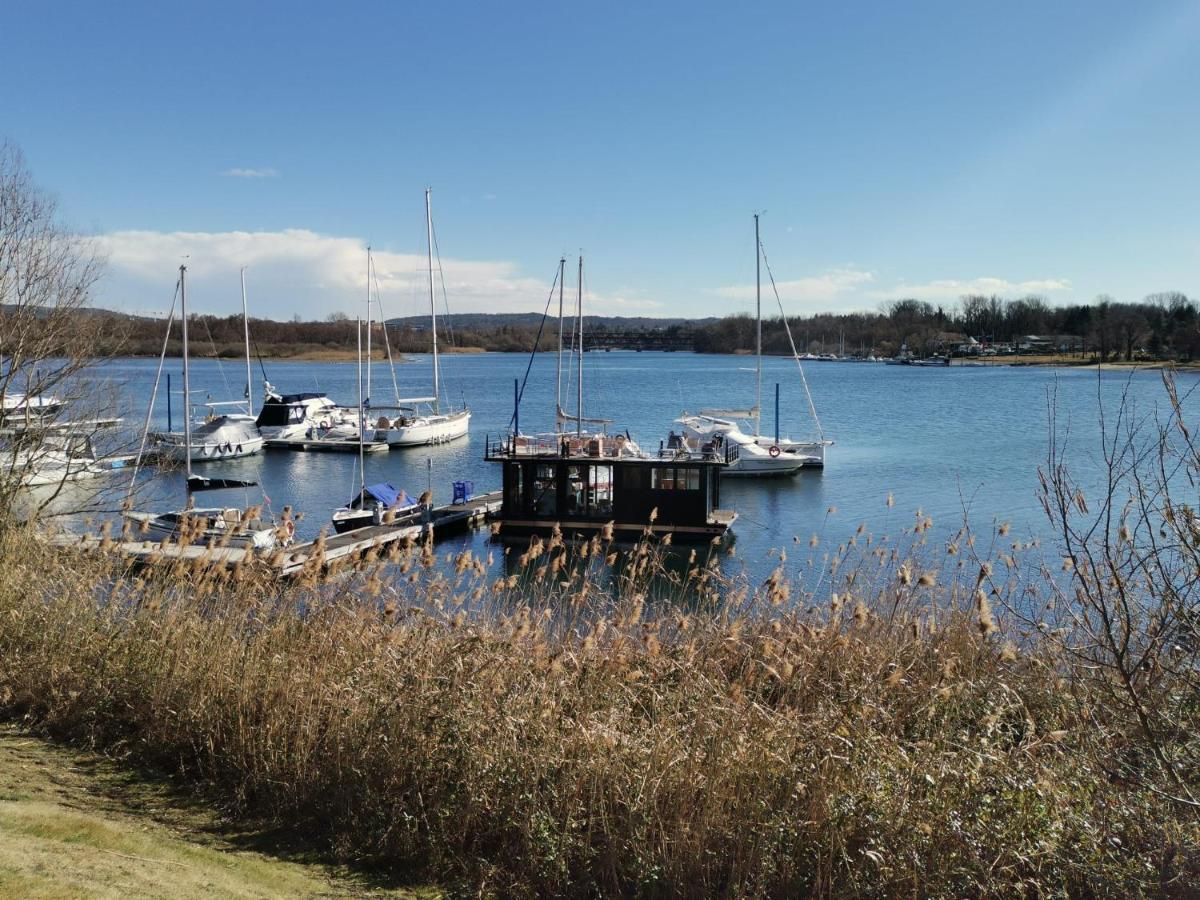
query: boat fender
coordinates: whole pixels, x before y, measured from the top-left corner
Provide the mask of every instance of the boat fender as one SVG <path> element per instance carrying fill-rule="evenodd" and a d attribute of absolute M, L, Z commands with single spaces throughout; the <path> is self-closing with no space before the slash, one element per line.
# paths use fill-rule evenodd
<path fill-rule="evenodd" d="M 239 454 L 243 453 L 243 448 L 242 444 L 239 443 L 236 448 L 237 453 Z"/>
<path fill-rule="evenodd" d="M 232 452 L 232 446 L 231 442 L 227 442 L 225 446 L 224 451 L 225 453 L 229 453 Z"/>
<path fill-rule="evenodd" d="M 780 456 L 781 451 L 780 447 L 776 445 L 772 445 L 769 449 L 769 454 L 772 458 L 776 458 Z"/>

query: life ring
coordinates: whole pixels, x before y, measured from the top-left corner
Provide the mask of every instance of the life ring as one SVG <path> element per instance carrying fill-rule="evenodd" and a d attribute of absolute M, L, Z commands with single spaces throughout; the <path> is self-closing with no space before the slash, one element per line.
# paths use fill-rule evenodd
<path fill-rule="evenodd" d="M 781 448 L 776 445 L 772 445 L 769 449 L 769 455 L 773 458 L 777 458 L 781 453 Z"/>

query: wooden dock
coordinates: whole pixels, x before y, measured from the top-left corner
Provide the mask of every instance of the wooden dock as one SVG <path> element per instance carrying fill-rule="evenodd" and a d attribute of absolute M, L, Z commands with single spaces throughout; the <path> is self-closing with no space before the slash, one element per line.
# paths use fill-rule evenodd
<path fill-rule="evenodd" d="M 203 562 L 214 567 L 232 567 L 252 560 L 275 567 L 278 577 L 293 576 L 306 568 L 318 551 L 318 541 L 298 543 L 285 548 L 257 552 L 244 548 L 183 545 L 166 542 L 109 540 L 93 535 L 57 534 L 48 539 L 57 546 L 70 547 L 92 552 L 105 551 L 118 554 L 132 562 L 148 565 L 175 563 L 182 560 Z M 503 493 L 498 491 L 477 496 L 463 503 L 435 507 L 388 524 L 375 525 L 326 537 L 321 555 L 321 566 L 326 567 L 340 560 L 359 558 L 373 550 L 382 550 L 398 542 L 409 540 L 420 541 L 429 536 L 435 539 L 482 524 L 499 509 Z"/>
<path fill-rule="evenodd" d="M 326 452 L 359 453 L 359 442 L 355 439 L 342 439 L 334 440 L 315 438 L 298 438 L 284 439 L 276 438 L 264 440 L 264 448 L 269 449 L 298 451 L 303 452 Z M 370 453 L 385 451 L 389 450 L 389 444 L 385 441 L 365 441 L 362 445 L 363 452 Z"/>

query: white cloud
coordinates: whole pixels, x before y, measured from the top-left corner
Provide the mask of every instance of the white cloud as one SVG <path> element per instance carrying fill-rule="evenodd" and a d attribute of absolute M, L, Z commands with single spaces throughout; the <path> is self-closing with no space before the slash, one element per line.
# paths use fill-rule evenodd
<path fill-rule="evenodd" d="M 788 309 L 789 314 L 808 313 L 848 308 L 859 308 L 863 306 L 862 287 L 874 283 L 876 277 L 872 272 L 851 268 L 835 268 L 818 275 L 787 281 L 775 282 L 780 298 Z M 755 297 L 755 284 L 726 286 L 715 290 L 718 295 L 732 300 L 752 301 Z M 763 297 L 765 303 L 773 300 L 769 281 L 764 273 Z"/>
<path fill-rule="evenodd" d="M 281 173 L 276 169 L 269 167 L 261 168 L 232 168 L 220 173 L 225 176 L 230 177 L 253 179 L 280 177 Z"/>
<path fill-rule="evenodd" d="M 826 270 L 823 274 L 777 283 L 780 296 L 789 315 L 802 314 L 874 310 L 881 300 L 913 298 L 935 302 L 952 302 L 967 294 L 997 295 L 1010 298 L 1032 294 L 1048 295 L 1072 289 L 1068 279 L 1054 278 L 1036 279 L 1016 282 L 996 277 L 981 277 L 969 279 L 937 279 L 922 283 L 901 282 L 887 287 L 879 285 L 876 275 L 869 271 L 848 266 Z M 718 296 L 739 301 L 754 301 L 755 285 L 747 284 L 723 287 L 714 291 Z M 764 273 L 764 309 L 775 313 L 774 300 L 769 281 Z"/>
<path fill-rule="evenodd" d="M 320 319 L 337 310 L 355 316 L 363 311 L 366 292 L 366 243 L 358 238 L 329 236 L 300 228 L 274 232 L 180 232 L 124 231 L 105 234 L 98 239 L 109 261 L 109 273 L 96 300 L 99 306 L 128 310 L 163 309 L 169 306 L 179 263 L 188 264 L 190 309 L 226 315 L 240 310 L 239 268 L 247 267 L 247 285 L 252 315 L 285 320 L 297 314 L 306 319 Z M 442 258 L 445 286 L 451 312 L 523 312 L 543 310 L 550 288 L 549 281 L 521 274 L 511 262 Z M 422 314 L 429 309 L 426 254 L 372 251 L 385 314 L 390 317 Z M 657 301 L 621 294 L 610 296 L 590 294 L 585 298 L 589 312 L 616 314 L 659 307 Z M 442 306 L 440 278 L 437 303 Z"/>
<path fill-rule="evenodd" d="M 901 283 L 889 289 L 872 291 L 868 294 L 877 299 L 913 298 L 930 301 L 953 301 L 970 294 L 993 295 L 1012 297 L 1034 294 L 1049 294 L 1069 290 L 1071 286 L 1069 280 L 1060 278 L 1037 279 L 1017 282 L 995 277 L 979 277 L 972 279 L 941 279 L 919 284 Z"/>

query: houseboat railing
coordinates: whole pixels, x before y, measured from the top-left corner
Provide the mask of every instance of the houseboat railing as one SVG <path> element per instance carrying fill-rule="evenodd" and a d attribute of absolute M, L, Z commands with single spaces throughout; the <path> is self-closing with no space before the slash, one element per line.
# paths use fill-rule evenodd
<path fill-rule="evenodd" d="M 580 436 L 558 433 L 547 434 L 486 436 L 485 441 L 485 459 L 510 459 L 552 457 L 608 458 L 613 459 L 627 456 L 626 449 L 630 442 L 625 435 L 611 435 L 605 434 Z"/>

